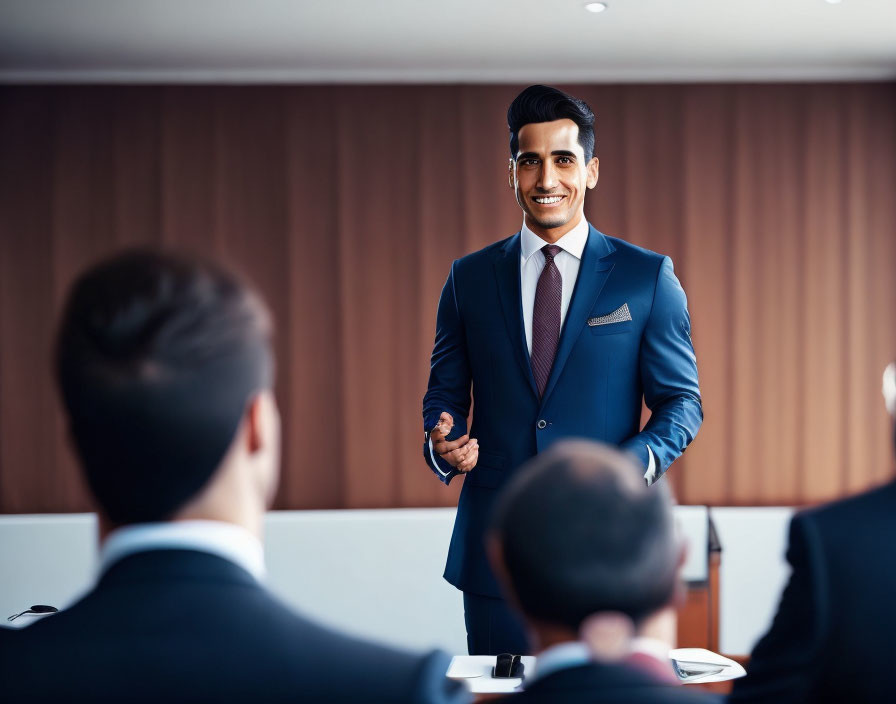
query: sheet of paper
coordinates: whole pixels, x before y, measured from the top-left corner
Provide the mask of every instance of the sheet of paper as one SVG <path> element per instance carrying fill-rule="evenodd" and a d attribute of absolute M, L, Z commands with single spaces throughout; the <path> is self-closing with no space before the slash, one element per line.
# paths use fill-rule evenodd
<path fill-rule="evenodd" d="M 746 674 L 745 669 L 737 662 L 707 649 L 697 648 L 678 648 L 670 651 L 670 657 L 680 662 L 705 663 L 718 665 L 724 669 L 719 673 L 702 677 L 696 677 L 688 680 L 687 684 L 696 683 L 707 683 L 724 681 L 739 678 Z"/>

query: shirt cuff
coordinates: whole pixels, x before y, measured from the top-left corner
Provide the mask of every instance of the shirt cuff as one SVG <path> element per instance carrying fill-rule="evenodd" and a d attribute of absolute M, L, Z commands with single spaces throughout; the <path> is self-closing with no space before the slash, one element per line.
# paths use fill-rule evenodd
<path fill-rule="evenodd" d="M 649 445 L 645 445 L 648 457 L 648 465 L 644 476 L 648 486 L 650 486 L 656 479 L 656 461 L 655 456 Z"/>
<path fill-rule="evenodd" d="M 432 467 L 443 477 L 446 477 L 452 472 L 448 471 L 443 471 L 439 465 L 438 458 L 434 452 L 433 443 L 427 432 L 425 436 L 428 443 L 428 449 L 432 463 Z"/>

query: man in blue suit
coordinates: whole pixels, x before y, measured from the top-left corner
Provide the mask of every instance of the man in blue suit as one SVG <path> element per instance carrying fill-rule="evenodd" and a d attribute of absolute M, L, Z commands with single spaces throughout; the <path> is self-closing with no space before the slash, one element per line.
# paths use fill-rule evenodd
<path fill-rule="evenodd" d="M 655 483 L 694 438 L 703 418 L 685 294 L 674 274 L 671 259 L 598 232 L 584 217 L 584 194 L 598 183 L 598 160 L 594 155 L 593 113 L 584 102 L 547 86 L 530 86 L 513 101 L 508 112 L 511 155 L 508 181 L 525 216 L 522 231 L 454 262 L 440 298 L 430 377 L 423 404 L 425 459 L 438 478 L 446 484 L 459 474 L 465 474 L 444 577 L 463 591 L 469 653 L 528 652 L 525 629 L 506 606 L 487 561 L 483 539 L 497 492 L 519 465 L 559 439 L 574 436 L 609 442 L 633 453 L 643 465 L 647 484 Z M 653 413 L 645 427 L 640 429 L 642 398 Z M 475 411 L 471 434 L 467 432 L 472 386 Z"/>

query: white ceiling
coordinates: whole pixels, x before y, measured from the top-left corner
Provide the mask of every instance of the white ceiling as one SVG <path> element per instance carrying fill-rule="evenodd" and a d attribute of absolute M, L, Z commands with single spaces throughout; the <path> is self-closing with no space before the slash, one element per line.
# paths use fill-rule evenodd
<path fill-rule="evenodd" d="M 834 6 L 823 0 L 608 0 L 609 10 L 600 14 L 587 13 L 581 0 L 0 0 L 0 82 L 78 81 L 139 82 L 551 82 L 781 80 L 871 80 L 896 78 L 896 0 L 845 0 Z"/>

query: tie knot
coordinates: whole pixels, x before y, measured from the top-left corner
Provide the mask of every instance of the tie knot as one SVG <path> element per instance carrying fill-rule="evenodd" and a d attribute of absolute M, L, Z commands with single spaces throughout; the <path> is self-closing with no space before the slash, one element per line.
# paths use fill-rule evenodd
<path fill-rule="evenodd" d="M 540 249 L 543 253 L 546 261 L 546 264 L 551 262 L 561 250 L 561 246 L 550 244 L 552 245 L 546 245 Z"/>

